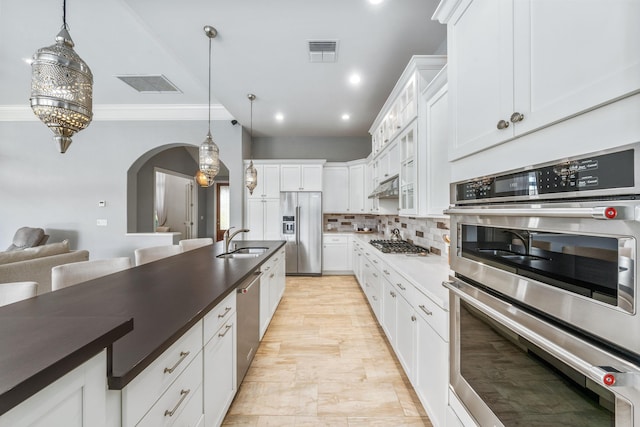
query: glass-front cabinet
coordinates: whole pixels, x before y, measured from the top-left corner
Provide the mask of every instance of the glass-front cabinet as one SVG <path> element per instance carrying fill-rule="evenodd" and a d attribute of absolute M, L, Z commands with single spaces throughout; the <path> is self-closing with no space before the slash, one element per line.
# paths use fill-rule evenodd
<path fill-rule="evenodd" d="M 399 137 L 399 142 L 401 155 L 400 162 L 400 198 L 399 202 L 400 214 L 415 214 L 417 211 L 416 194 L 417 192 L 415 150 L 416 150 L 417 128 L 417 123 L 415 120 Z"/>

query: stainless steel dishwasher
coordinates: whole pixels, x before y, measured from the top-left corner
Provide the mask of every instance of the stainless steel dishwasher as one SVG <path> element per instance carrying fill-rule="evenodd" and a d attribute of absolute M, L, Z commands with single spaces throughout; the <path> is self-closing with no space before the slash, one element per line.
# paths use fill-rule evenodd
<path fill-rule="evenodd" d="M 260 279 L 263 274 L 259 271 L 255 271 L 251 276 L 244 281 L 236 288 L 237 294 L 237 323 L 238 327 L 237 332 L 237 385 L 241 383 L 252 361 L 259 344 L 259 338 L 260 283 Z"/>

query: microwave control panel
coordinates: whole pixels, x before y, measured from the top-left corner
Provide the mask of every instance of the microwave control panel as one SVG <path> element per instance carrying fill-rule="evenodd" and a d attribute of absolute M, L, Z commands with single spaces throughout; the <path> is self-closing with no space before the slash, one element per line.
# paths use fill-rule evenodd
<path fill-rule="evenodd" d="M 538 167 L 528 168 L 523 171 L 479 178 L 464 182 L 455 184 L 455 203 L 474 201 L 485 201 L 489 199 L 507 200 L 512 198 L 523 199 L 543 199 L 550 195 L 576 193 L 576 197 L 588 196 L 588 191 L 630 188 L 634 188 L 634 149 L 630 149 L 622 151 L 578 159 Z"/>

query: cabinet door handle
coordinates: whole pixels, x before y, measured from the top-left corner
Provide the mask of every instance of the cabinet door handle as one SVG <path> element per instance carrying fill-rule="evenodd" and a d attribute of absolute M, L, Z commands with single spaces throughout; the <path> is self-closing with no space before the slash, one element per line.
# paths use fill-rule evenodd
<path fill-rule="evenodd" d="M 218 314 L 218 318 L 222 318 L 226 316 L 232 308 L 233 307 L 225 307 L 225 309 L 223 313 L 222 314 Z"/>
<path fill-rule="evenodd" d="M 233 326 L 233 324 L 229 324 L 225 326 L 225 328 L 224 332 L 218 334 L 218 337 L 224 337 L 229 331 Z"/>
<path fill-rule="evenodd" d="M 416 316 L 414 315 L 411 316 L 411 321 L 414 322 L 417 320 Z"/>
<path fill-rule="evenodd" d="M 390 290 L 390 295 L 395 298 L 396 296 L 395 292 L 391 291 Z"/>
<path fill-rule="evenodd" d="M 373 263 L 378 264 L 378 261 L 377 260 L 373 260 Z"/>
<path fill-rule="evenodd" d="M 406 289 L 401 283 L 397 283 L 397 286 L 403 291 L 407 290 Z"/>
<path fill-rule="evenodd" d="M 175 363 L 173 367 L 169 368 L 164 367 L 164 373 L 168 373 L 171 374 L 178 366 L 181 362 L 183 362 L 186 357 L 190 354 L 190 351 L 185 351 L 187 352 L 180 352 L 180 356 L 179 360 Z"/>
<path fill-rule="evenodd" d="M 180 399 L 175 406 L 171 411 L 167 410 L 165 410 L 164 416 L 167 416 L 172 417 L 190 392 L 190 389 L 184 390 L 183 388 L 180 392 L 181 397 Z"/>
<path fill-rule="evenodd" d="M 383 272 L 388 275 L 390 275 L 389 271 L 385 269 L 384 268 Z"/>
<path fill-rule="evenodd" d="M 509 127 L 509 122 L 504 120 L 500 120 L 497 124 L 497 129 L 501 130 L 505 129 Z"/>
<path fill-rule="evenodd" d="M 275 275 L 273 272 L 269 277 L 269 278 L 273 278 Z"/>
<path fill-rule="evenodd" d="M 419 308 L 428 315 L 430 316 L 433 315 L 433 312 L 428 310 L 424 305 L 419 305 Z"/>
<path fill-rule="evenodd" d="M 377 301 L 378 300 L 376 296 L 375 295 L 371 297 L 374 299 L 372 300 Z"/>
<path fill-rule="evenodd" d="M 376 273 L 373 273 L 373 276 L 377 278 L 378 277 Z"/>
<path fill-rule="evenodd" d="M 524 115 L 518 112 L 515 112 L 511 115 L 510 120 L 514 124 L 521 121 L 524 119 Z"/>

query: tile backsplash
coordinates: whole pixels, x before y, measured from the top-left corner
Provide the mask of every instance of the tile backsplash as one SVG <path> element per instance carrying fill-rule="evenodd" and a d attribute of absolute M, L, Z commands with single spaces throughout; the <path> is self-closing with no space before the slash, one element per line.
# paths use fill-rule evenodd
<path fill-rule="evenodd" d="M 397 228 L 400 232 L 402 239 L 409 241 L 416 245 L 427 248 L 434 254 L 448 257 L 448 244 L 443 240 L 443 236 L 449 234 L 449 218 L 440 218 L 436 219 L 377 215 L 358 215 L 324 214 L 323 219 L 323 231 L 351 232 L 357 229 L 367 228 L 384 233 L 384 238 L 389 239 L 392 229 Z"/>

